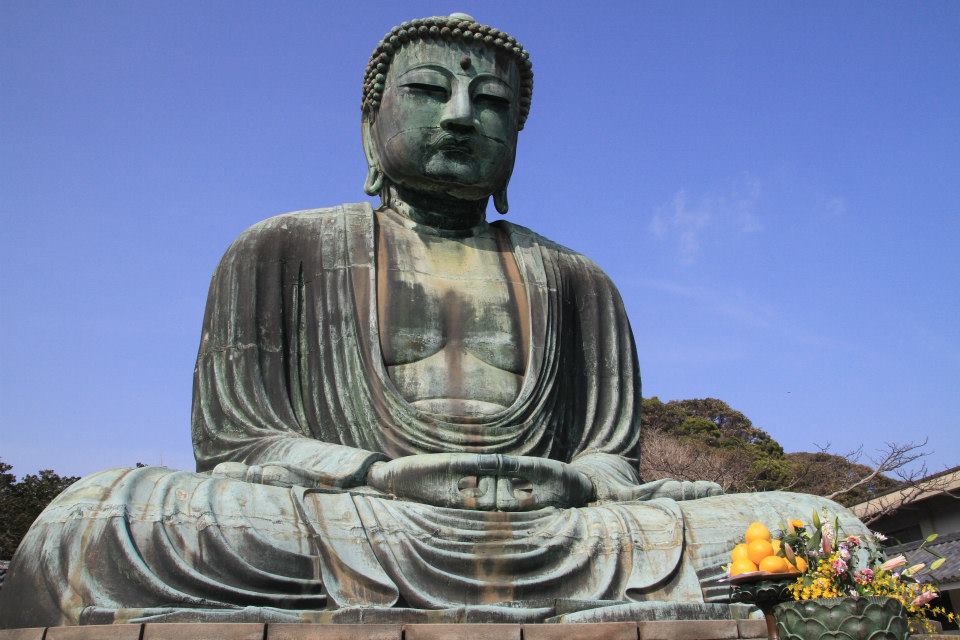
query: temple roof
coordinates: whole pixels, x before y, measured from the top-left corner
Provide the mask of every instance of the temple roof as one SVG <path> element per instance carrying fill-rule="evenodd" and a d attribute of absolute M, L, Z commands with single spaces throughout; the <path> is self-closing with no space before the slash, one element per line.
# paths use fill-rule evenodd
<path fill-rule="evenodd" d="M 939 536 L 934 542 L 924 544 L 923 549 L 919 548 L 923 540 L 910 542 L 885 548 L 886 554 L 890 557 L 901 553 L 905 555 L 908 561 L 908 566 L 918 563 L 924 563 L 928 566 L 939 557 L 945 558 L 945 562 L 934 571 L 924 570 L 916 576 L 924 581 L 931 578 L 944 587 L 951 584 L 960 582 L 960 531 Z"/>

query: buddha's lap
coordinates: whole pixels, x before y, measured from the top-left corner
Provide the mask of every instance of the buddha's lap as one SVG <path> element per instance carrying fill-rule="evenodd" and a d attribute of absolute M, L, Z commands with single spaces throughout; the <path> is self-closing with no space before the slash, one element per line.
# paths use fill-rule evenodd
<path fill-rule="evenodd" d="M 269 486 L 199 473 L 176 471 L 156 466 L 133 469 L 114 469 L 87 476 L 59 496 L 37 520 L 37 527 L 54 525 L 66 533 L 72 526 L 85 530 L 85 544 L 95 543 L 89 532 L 94 523 L 120 520 L 135 538 L 158 526 L 183 536 L 176 541 L 188 545 L 188 533 L 204 535 L 216 530 L 218 538 L 253 537 L 289 551 L 309 555 L 317 537 L 355 537 L 359 528 L 378 539 L 400 536 L 416 537 L 417 529 L 427 527 L 451 541 L 498 541 L 540 538 L 558 527 L 567 529 L 563 540 L 569 540 L 571 525 L 628 533 L 622 520 L 624 512 L 644 512 L 643 531 L 672 531 L 679 519 L 672 501 L 644 503 L 612 503 L 575 509 L 548 508 L 529 512 L 497 512 L 453 509 L 356 493 Z M 555 539 L 543 544 L 558 544 Z"/>
<path fill-rule="evenodd" d="M 590 528 L 593 539 L 601 529 L 613 539 L 629 535 L 634 527 L 646 535 L 666 536 L 681 519 L 689 541 L 704 549 L 719 546 L 726 550 L 743 535 L 745 526 L 756 519 L 775 525 L 796 517 L 807 521 L 814 509 L 836 513 L 845 532 L 860 533 L 866 528 L 845 508 L 824 498 L 786 492 L 730 494 L 681 502 L 665 500 L 602 503 L 575 509 L 544 509 L 532 512 L 497 512 L 458 510 L 361 495 L 262 485 L 157 467 L 107 470 L 84 478 L 60 495 L 37 520 L 37 526 L 54 524 L 66 532 L 72 524 L 87 530 L 94 521 L 121 518 L 129 528 L 161 526 L 170 531 L 204 534 L 216 530 L 219 538 L 243 537 L 245 547 L 251 537 L 294 553 L 311 555 L 317 536 L 337 536 L 339 531 L 349 531 L 349 539 L 357 538 L 358 525 L 370 536 L 414 536 L 418 527 L 427 527 L 452 541 L 462 540 L 475 546 L 479 538 L 492 541 L 543 539 L 548 531 L 566 527 L 565 544 L 570 544 L 570 526 Z M 384 518 L 399 524 L 392 529 Z"/>
<path fill-rule="evenodd" d="M 781 492 L 724 495 L 683 502 L 668 500 L 600 504 L 581 508 L 509 513 L 457 510 L 368 496 L 269 486 L 156 467 L 104 471 L 79 481 L 55 500 L 32 527 L 13 562 L 10 579 L 28 584 L 61 584 L 78 591 L 67 598 L 101 606 L 103 590 L 125 580 L 140 585 L 105 603 L 117 607 L 168 605 L 171 591 L 181 597 L 288 608 L 325 606 L 328 594 L 338 604 L 393 606 L 399 594 L 410 607 L 435 608 L 451 604 L 548 598 L 622 599 L 662 583 L 679 566 L 688 566 L 685 594 L 699 594 L 696 575 L 715 574 L 751 520 L 774 524 L 796 516 L 806 520 L 813 508 L 835 511 L 847 533 L 861 533 L 863 526 L 847 511 L 826 499 Z"/>

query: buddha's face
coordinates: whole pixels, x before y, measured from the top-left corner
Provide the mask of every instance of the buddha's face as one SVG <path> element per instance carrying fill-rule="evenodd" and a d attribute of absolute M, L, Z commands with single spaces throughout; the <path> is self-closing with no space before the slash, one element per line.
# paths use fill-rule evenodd
<path fill-rule="evenodd" d="M 508 55 L 482 46 L 447 42 L 419 41 L 406 44 L 394 57 L 387 75 L 380 106 L 371 129 L 372 138 L 382 171 L 392 182 L 416 191 L 439 193 L 462 199 L 482 199 L 505 186 L 513 167 L 517 140 L 519 76 L 515 61 Z"/>

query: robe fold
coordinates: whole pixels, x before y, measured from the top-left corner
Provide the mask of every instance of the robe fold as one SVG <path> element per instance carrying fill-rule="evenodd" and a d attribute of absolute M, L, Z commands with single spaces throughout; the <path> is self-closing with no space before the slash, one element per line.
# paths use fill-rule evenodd
<path fill-rule="evenodd" d="M 716 581 L 734 539 L 752 519 L 774 522 L 815 505 L 832 507 L 852 533 L 863 527 L 835 503 L 794 494 L 723 496 L 690 501 L 601 502 L 585 508 L 508 512 L 457 510 L 391 499 L 360 487 L 373 462 L 424 453 L 464 452 L 536 456 L 568 462 L 592 478 L 600 496 L 640 483 L 636 470 L 640 439 L 640 383 L 634 342 L 620 296 L 606 275 L 590 260 L 517 225 L 497 221 L 510 243 L 529 301 L 530 342 L 523 383 L 514 403 L 497 414 L 452 422 L 408 404 L 390 380 L 381 354 L 376 300 L 375 217 L 367 203 L 277 216 L 249 228 L 228 249 L 211 282 L 195 373 L 192 428 L 197 474 L 156 467 L 104 471 L 81 480 L 49 505 L 22 542 L 0 594 L 0 627 L 156 620 L 336 620 L 342 612 L 439 611 L 455 619 L 541 620 L 555 614 L 561 601 L 567 610 L 642 600 L 722 601 L 726 594 Z M 245 482 L 209 473 L 223 463 L 296 468 L 305 486 L 283 487 Z"/>
<path fill-rule="evenodd" d="M 497 222 L 509 239 L 527 293 L 531 339 L 523 384 L 513 405 L 493 416 L 450 422 L 412 406 L 400 395 L 387 372 L 380 349 L 376 300 L 375 227 L 373 210 L 366 203 L 278 216 L 255 225 L 236 240 L 220 263 L 211 283 L 195 377 L 193 416 L 193 441 L 199 472 L 229 461 L 260 465 L 281 462 L 314 471 L 318 484 L 339 487 L 359 484 L 372 461 L 422 453 L 471 452 L 537 456 L 572 462 L 592 477 L 635 484 L 639 439 L 640 382 L 632 333 L 618 293 L 609 278 L 590 260 L 515 224 Z"/>

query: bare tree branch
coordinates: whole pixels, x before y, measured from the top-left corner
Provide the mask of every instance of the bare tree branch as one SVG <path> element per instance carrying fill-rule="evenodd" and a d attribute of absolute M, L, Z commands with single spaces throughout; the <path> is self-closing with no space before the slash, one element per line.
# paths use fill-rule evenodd
<path fill-rule="evenodd" d="M 641 477 L 646 481 L 668 478 L 680 480 L 708 480 L 718 483 L 727 491 L 743 491 L 750 478 L 750 458 L 738 450 L 716 449 L 690 439 L 680 439 L 656 429 L 649 429 L 644 435 L 640 465 Z"/>
<path fill-rule="evenodd" d="M 879 476 L 894 473 L 905 483 L 910 484 L 926 476 L 926 469 L 925 465 L 918 469 L 908 470 L 904 468 L 930 454 L 924 450 L 928 442 L 926 438 L 920 442 L 893 443 L 889 441 L 879 457 L 871 457 L 873 470 L 865 476 L 852 484 L 824 496 L 830 499 L 834 499 L 874 480 Z M 854 461 L 858 460 L 863 447 L 845 456 L 848 460 Z"/>

